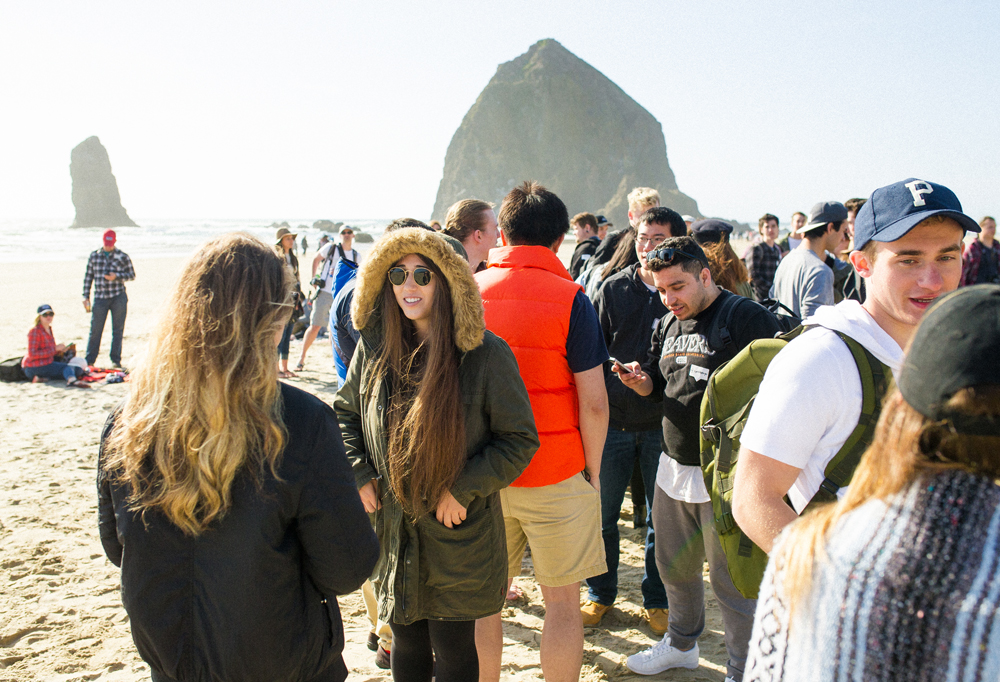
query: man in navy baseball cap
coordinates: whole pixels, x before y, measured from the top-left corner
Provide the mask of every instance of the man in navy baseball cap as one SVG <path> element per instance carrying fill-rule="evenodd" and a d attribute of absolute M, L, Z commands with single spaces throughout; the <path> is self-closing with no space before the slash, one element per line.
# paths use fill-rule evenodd
<path fill-rule="evenodd" d="M 740 466 L 734 488 L 733 511 L 735 521 L 752 541 L 769 553 L 777 534 L 804 510 L 825 482 L 826 468 L 856 429 L 864 400 L 861 371 L 843 337 L 853 339 L 893 375 L 898 376 L 903 365 L 903 354 L 923 315 L 939 297 L 958 288 L 962 270 L 962 243 L 966 230 L 979 231 L 979 226 L 963 212 L 957 196 L 947 187 L 920 179 L 912 178 L 877 189 L 855 217 L 855 247 L 849 259 L 864 281 L 867 294 L 863 303 L 847 299 L 834 306 L 822 306 L 809 318 L 807 331 L 790 342 L 768 366 L 741 437 Z M 832 487 L 840 497 L 848 487 Z"/>

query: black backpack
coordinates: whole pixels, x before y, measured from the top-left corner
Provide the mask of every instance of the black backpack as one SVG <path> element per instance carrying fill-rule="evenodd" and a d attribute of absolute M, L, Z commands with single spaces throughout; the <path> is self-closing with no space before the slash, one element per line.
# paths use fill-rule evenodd
<path fill-rule="evenodd" d="M 20 356 L 0 362 L 0 381 L 7 382 L 12 382 L 27 381 L 28 379 L 21 365 L 23 356 Z"/>

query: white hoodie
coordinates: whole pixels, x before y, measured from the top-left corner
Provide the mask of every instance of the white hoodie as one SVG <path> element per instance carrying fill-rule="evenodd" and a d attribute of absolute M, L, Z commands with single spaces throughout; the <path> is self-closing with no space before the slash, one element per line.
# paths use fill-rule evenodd
<path fill-rule="evenodd" d="M 835 306 L 823 306 L 803 323 L 820 327 L 805 332 L 782 349 L 768 367 L 741 438 L 741 446 L 802 470 L 787 495 L 799 514 L 815 494 L 824 478 L 825 467 L 839 450 L 857 425 L 861 413 L 862 387 L 856 364 L 848 347 L 832 330 L 839 331 L 856 340 L 897 375 L 902 365 L 903 350 L 856 301 L 846 300 Z M 844 487 L 839 492 L 840 498 L 847 492 Z"/>

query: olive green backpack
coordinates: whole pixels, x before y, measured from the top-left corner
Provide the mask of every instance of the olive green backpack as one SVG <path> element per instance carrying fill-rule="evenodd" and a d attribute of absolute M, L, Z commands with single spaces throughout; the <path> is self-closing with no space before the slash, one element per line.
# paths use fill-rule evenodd
<path fill-rule="evenodd" d="M 700 408 L 701 437 L 700 442 L 701 465 L 712 502 L 715 526 L 728 562 L 728 570 L 736 588 L 747 598 L 756 598 L 768 559 L 767 554 L 749 539 L 735 523 L 732 513 L 732 491 L 740 447 L 740 438 L 766 369 L 779 351 L 807 328 L 801 326 L 774 339 L 761 339 L 751 342 L 732 359 L 715 370 L 710 378 Z M 824 470 L 825 480 L 806 508 L 836 500 L 838 490 L 849 484 L 862 455 L 871 442 L 891 371 L 855 340 L 840 332 L 835 332 L 848 346 L 856 362 L 862 385 L 862 409 L 858 425 Z"/>

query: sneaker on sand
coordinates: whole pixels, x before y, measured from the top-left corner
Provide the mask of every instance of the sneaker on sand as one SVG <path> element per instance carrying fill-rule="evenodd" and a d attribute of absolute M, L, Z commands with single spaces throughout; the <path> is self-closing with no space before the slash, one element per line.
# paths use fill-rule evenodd
<path fill-rule="evenodd" d="M 681 651 L 671 645 L 669 636 L 664 636 L 662 640 L 652 647 L 642 652 L 629 656 L 626 662 L 627 667 L 633 672 L 644 675 L 654 675 L 673 668 L 696 669 L 699 665 L 699 649 L 697 643 L 688 651 Z"/>
<path fill-rule="evenodd" d="M 652 608 L 645 610 L 645 618 L 651 629 L 654 634 L 662 637 L 668 631 L 668 616 L 669 610 L 665 608 Z"/>
<path fill-rule="evenodd" d="M 611 607 L 610 605 L 604 605 L 593 601 L 587 600 L 581 608 L 582 619 L 584 627 L 590 627 L 598 625 L 602 619 L 604 615 Z"/>

